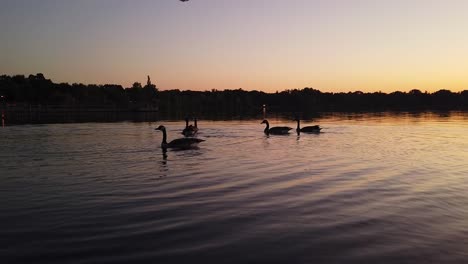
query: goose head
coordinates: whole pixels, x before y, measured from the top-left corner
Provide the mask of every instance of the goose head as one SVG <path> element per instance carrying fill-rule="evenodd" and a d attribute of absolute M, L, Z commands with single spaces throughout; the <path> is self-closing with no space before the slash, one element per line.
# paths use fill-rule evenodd
<path fill-rule="evenodd" d="M 259 124 L 268 124 L 268 122 L 265 118 L 265 120 L 264 120 Z"/>
<path fill-rule="evenodd" d="M 165 131 L 165 127 L 162 125 L 159 126 L 154 130 Z"/>

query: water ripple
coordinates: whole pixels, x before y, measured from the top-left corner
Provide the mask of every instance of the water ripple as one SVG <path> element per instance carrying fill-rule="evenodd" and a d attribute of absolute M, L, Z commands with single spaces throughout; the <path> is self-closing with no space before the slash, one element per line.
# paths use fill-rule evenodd
<path fill-rule="evenodd" d="M 0 252 L 8 263 L 184 263 L 190 262 L 225 263 L 425 263 L 429 262 L 458 263 L 467 261 L 468 231 L 468 209 L 466 151 L 468 143 L 464 113 L 441 118 L 436 115 L 406 116 L 331 116 L 320 121 L 325 133 L 266 137 L 258 120 L 246 121 L 200 122 L 200 137 L 207 139 L 196 149 L 163 153 L 160 147 L 161 134 L 145 123 L 68 124 L 15 126 L 2 129 L 0 157 L 1 178 L 0 191 L 1 206 Z M 165 122 L 171 140 L 179 136 L 181 123 Z M 277 120 L 287 125 L 289 120 Z"/>

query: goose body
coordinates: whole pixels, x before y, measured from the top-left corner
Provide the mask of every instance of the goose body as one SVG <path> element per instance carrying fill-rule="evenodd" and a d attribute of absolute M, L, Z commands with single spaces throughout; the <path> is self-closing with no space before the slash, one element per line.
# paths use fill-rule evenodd
<path fill-rule="evenodd" d="M 264 130 L 264 133 L 268 135 L 270 134 L 279 135 L 284 135 L 289 133 L 289 131 L 293 128 L 284 126 L 271 127 L 270 129 L 269 123 L 266 119 L 262 121 L 261 124 L 266 124 L 266 126 Z"/>
<path fill-rule="evenodd" d="M 174 148 L 183 149 L 190 148 L 196 145 L 201 142 L 205 141 L 206 140 L 195 138 L 189 137 L 185 138 L 181 138 L 175 139 L 168 143 L 167 140 L 167 134 L 166 129 L 164 126 L 160 125 L 159 127 L 154 130 L 159 130 L 163 132 L 163 137 L 162 141 L 161 146 L 163 149 L 170 148 Z"/>
<path fill-rule="evenodd" d="M 321 129 L 319 125 L 310 126 L 306 126 L 302 128 L 300 128 L 300 121 L 299 119 L 295 119 L 296 122 L 297 120 L 297 126 L 296 130 L 298 134 L 302 132 L 307 133 L 320 133 L 320 131 L 322 128 Z"/>

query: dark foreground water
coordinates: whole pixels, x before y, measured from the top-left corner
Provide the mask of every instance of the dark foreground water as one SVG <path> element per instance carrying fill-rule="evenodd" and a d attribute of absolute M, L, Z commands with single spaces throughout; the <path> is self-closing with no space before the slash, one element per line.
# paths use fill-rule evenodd
<path fill-rule="evenodd" d="M 154 127 L 162 123 L 169 129 L 169 140 L 178 137 L 184 122 L 130 123 L 95 123 L 10 126 L 0 129 L 0 263 L 467 263 L 468 256 L 468 114 L 453 113 L 449 115 L 430 114 L 370 115 L 329 116 L 314 122 L 324 126 L 323 133 L 316 135 L 263 136 L 260 120 L 219 122 L 200 121 L 200 138 L 206 139 L 197 150 L 169 151 L 166 157 L 159 146 L 162 134 Z M 295 125 L 288 120 L 271 120 L 272 124 Z"/>

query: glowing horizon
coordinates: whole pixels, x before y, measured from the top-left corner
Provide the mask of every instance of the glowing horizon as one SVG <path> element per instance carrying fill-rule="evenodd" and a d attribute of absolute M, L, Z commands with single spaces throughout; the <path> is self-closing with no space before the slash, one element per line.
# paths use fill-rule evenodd
<path fill-rule="evenodd" d="M 271 92 L 308 87 L 326 92 L 373 91 L 391 92 L 417 89 L 430 92 L 445 89 L 455 92 L 468 89 L 468 77 L 465 72 L 468 67 L 468 36 L 464 32 L 468 23 L 468 17 L 464 14 L 468 7 L 468 1 L 456 0 L 445 1 L 321 0 L 237 0 L 194 0 L 183 3 L 177 0 L 151 1 L 102 0 L 98 1 L 43 0 L 5 0 L 0 11 L 1 37 L 0 74 L 32 74 L 41 73 L 55 82 L 98 84 L 114 83 L 129 88 L 134 81 L 145 83 L 147 74 L 161 90 L 177 89 L 184 90 L 239 89 Z"/>

